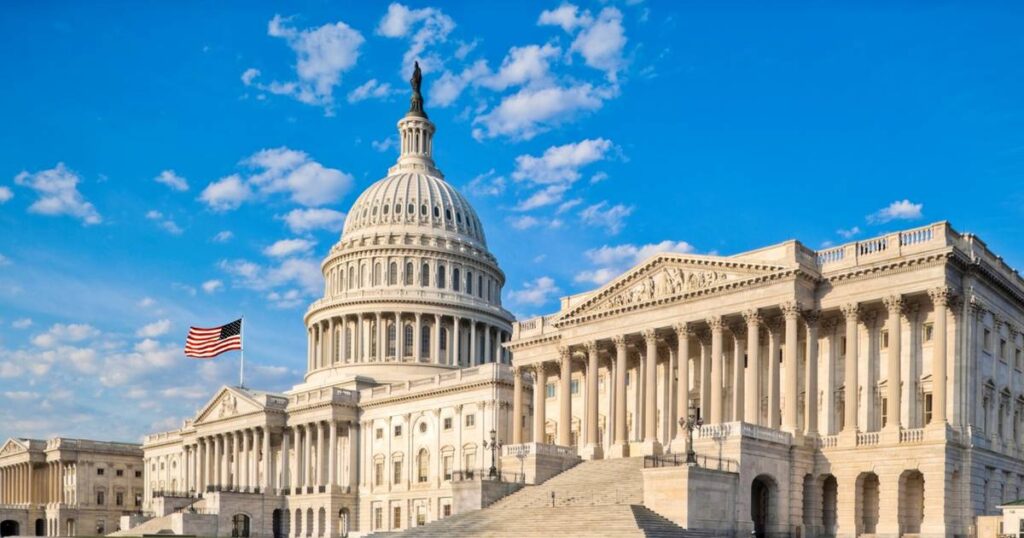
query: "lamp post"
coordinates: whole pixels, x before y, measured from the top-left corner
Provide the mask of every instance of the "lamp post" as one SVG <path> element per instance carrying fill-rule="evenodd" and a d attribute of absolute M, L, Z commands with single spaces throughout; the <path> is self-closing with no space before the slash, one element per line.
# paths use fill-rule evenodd
<path fill-rule="evenodd" d="M 696 455 L 693 446 L 693 431 L 699 428 L 703 425 L 703 421 L 699 414 L 691 414 L 686 418 L 682 418 L 678 419 L 679 427 L 686 429 L 687 440 L 686 463 L 689 464 L 696 464 Z"/>
<path fill-rule="evenodd" d="M 493 428 L 490 432 L 490 443 L 486 439 L 483 444 L 485 449 L 490 449 L 491 453 L 491 465 L 489 471 L 489 477 L 493 479 L 497 477 L 496 460 L 496 451 L 500 449 L 502 445 L 496 441 L 496 432 Z"/>

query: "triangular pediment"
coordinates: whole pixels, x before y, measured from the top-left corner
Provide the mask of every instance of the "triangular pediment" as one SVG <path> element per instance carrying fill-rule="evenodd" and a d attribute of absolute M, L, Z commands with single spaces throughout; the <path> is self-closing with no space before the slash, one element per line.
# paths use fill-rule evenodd
<path fill-rule="evenodd" d="M 680 254 L 660 254 L 634 267 L 591 294 L 589 298 L 565 313 L 556 322 L 584 316 L 593 313 L 635 307 L 664 300 L 702 294 L 722 289 L 732 288 L 790 271 L 788 267 L 776 264 L 762 263 L 723 257 Z"/>
<path fill-rule="evenodd" d="M 26 443 L 21 440 L 13 438 L 9 438 L 0 448 L 0 457 L 12 455 L 28 451 L 28 447 Z"/>
<path fill-rule="evenodd" d="M 199 411 L 193 423 L 198 425 L 232 417 L 238 415 L 244 415 L 263 411 L 264 407 L 243 390 L 239 390 L 232 387 L 222 387 L 218 393 Z"/>

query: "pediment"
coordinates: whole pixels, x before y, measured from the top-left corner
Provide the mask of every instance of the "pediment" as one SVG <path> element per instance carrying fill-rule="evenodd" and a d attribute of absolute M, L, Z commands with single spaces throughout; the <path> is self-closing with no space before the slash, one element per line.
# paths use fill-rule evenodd
<path fill-rule="evenodd" d="M 21 453 L 28 451 L 28 447 L 26 443 L 14 438 L 9 438 L 0 448 L 0 457 L 4 456 L 8 456 Z"/>
<path fill-rule="evenodd" d="M 259 402 L 243 391 L 230 387 L 222 387 L 220 391 L 199 411 L 193 423 L 197 425 L 211 422 L 239 415 L 244 415 L 257 412 L 262 412 L 264 408 Z"/>
<path fill-rule="evenodd" d="M 556 323 L 595 313 L 642 306 L 668 299 L 679 298 L 743 285 L 791 271 L 789 267 L 780 265 L 737 260 L 723 257 L 675 254 L 660 254 L 637 266 L 607 284 L 592 294 L 590 298 L 563 315 Z"/>

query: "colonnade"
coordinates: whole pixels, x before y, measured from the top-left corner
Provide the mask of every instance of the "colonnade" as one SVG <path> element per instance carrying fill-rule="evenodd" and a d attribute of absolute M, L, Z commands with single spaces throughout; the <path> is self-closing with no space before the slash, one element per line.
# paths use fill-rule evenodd
<path fill-rule="evenodd" d="M 184 447 L 183 470 L 185 491 L 209 491 L 216 490 L 255 491 L 258 487 L 262 492 L 269 487 L 268 479 L 271 475 L 270 468 L 270 436 L 266 427 L 255 427 L 210 435 L 196 437 L 195 442 Z"/>
<path fill-rule="evenodd" d="M 881 371 L 886 373 L 883 396 L 889 403 L 884 419 L 884 430 L 898 431 L 909 426 L 899 402 L 916 396 L 917 384 L 901 380 L 902 333 L 907 324 L 921 321 L 915 316 L 924 301 L 930 301 L 933 309 L 932 345 L 931 424 L 947 424 L 947 322 L 955 296 L 946 286 L 910 298 L 898 294 L 862 303 L 850 303 L 823 313 L 815 309 L 806 309 L 793 300 L 773 307 L 712 316 L 667 327 L 660 326 L 559 347 L 559 358 L 516 365 L 514 396 L 513 443 L 523 443 L 523 372 L 531 370 L 534 378 L 533 439 L 542 443 L 546 421 L 546 386 L 549 370 L 556 370 L 559 379 L 557 445 L 571 445 L 572 398 L 570 389 L 571 375 L 577 361 L 585 379 L 584 428 L 580 446 L 590 454 L 601 453 L 597 424 L 600 393 L 597 387 L 602 352 L 608 357 L 607 368 L 615 382 L 609 392 L 612 430 L 610 455 L 624 456 L 630 443 L 639 443 L 643 453 L 656 453 L 662 449 L 662 441 L 672 438 L 682 443 L 685 436 L 676 419 L 696 415 L 706 423 L 744 422 L 796 434 L 819 435 L 818 413 L 819 371 L 835 372 L 840 341 L 846 340 L 843 358 L 845 402 L 842 432 L 855 432 L 882 429 L 857 411 L 869 399 L 859 395 L 861 363 L 872 356 L 857 350 L 862 328 L 870 333 L 880 302 L 886 314 L 887 345 L 878 344 Z M 638 372 L 640 394 L 633 414 L 640 422 L 631 440 L 627 429 L 627 370 L 633 368 Z M 674 407 L 663 411 L 672 415 L 658 435 L 658 386 L 669 393 Z M 838 409 L 840 396 L 836 390 L 821 391 L 830 416 Z M 824 337 L 831 352 L 819 361 L 819 340 Z M 840 322 L 845 323 L 845 340 L 836 329 Z M 836 433 L 836 424 L 828 424 L 824 434 Z M 667 363 L 660 383 L 658 362 Z M 828 381 L 838 388 L 837 380 L 831 374 Z M 879 386 L 877 378 L 868 386 Z M 637 359 L 630 362 L 630 350 Z"/>
<path fill-rule="evenodd" d="M 471 366 L 489 362 L 509 362 L 508 352 L 500 345 L 509 339 L 510 333 L 503 327 L 475 318 L 428 313 L 386 312 L 372 312 L 332 317 L 314 322 L 308 328 L 307 366 L 309 371 L 341 364 L 393 361 Z"/>
<path fill-rule="evenodd" d="M 0 468 L 0 505 L 72 503 L 64 485 L 66 475 L 75 473 L 75 463 L 65 463 L 58 461 L 47 461 L 40 464 L 25 462 L 11 465 Z"/>

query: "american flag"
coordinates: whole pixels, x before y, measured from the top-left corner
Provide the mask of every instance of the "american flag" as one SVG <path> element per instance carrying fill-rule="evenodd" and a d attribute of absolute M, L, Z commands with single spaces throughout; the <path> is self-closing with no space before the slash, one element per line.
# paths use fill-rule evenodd
<path fill-rule="evenodd" d="M 185 344 L 185 355 L 194 358 L 211 358 L 229 350 L 242 350 L 242 339 L 241 335 L 242 319 L 239 319 L 222 326 L 213 328 L 204 328 L 190 327 Z"/>

